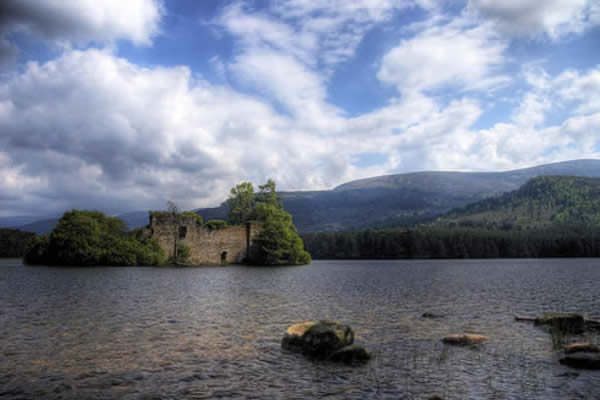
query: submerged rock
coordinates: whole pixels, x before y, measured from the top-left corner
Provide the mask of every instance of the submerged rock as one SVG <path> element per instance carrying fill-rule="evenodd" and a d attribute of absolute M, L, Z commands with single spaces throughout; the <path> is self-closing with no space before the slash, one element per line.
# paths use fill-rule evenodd
<path fill-rule="evenodd" d="M 354 339 L 354 332 L 349 326 L 341 324 L 335 321 L 325 321 L 308 321 L 292 325 L 287 329 L 282 341 L 282 347 L 286 349 L 299 352 L 312 358 L 350 363 L 366 361 L 372 357 L 367 350 L 360 346 L 352 346 Z"/>
<path fill-rule="evenodd" d="M 362 363 L 367 361 L 371 359 L 371 354 L 364 347 L 357 345 L 350 345 L 342 348 L 333 352 L 329 358 L 332 361 L 348 363 Z"/>
<path fill-rule="evenodd" d="M 600 353 L 600 349 L 595 345 L 591 343 L 576 343 L 568 346 L 564 353 L 568 354 L 580 352 L 595 353 Z"/>
<path fill-rule="evenodd" d="M 561 364 L 576 368 L 600 370 L 600 353 L 581 352 L 581 351 L 565 355 L 559 360 Z"/>
<path fill-rule="evenodd" d="M 435 319 L 443 317 L 440 315 L 428 312 L 426 312 L 422 314 L 422 318 Z"/>
<path fill-rule="evenodd" d="M 570 333 L 581 333 L 585 331 L 585 324 L 583 315 L 578 313 L 544 313 L 542 317 L 536 318 L 534 322 L 538 325 L 544 325 L 549 326 L 553 329 L 557 329 L 561 332 Z"/>
<path fill-rule="evenodd" d="M 487 336 L 478 334 L 454 334 L 444 337 L 442 340 L 444 343 L 453 345 L 466 346 L 480 344 L 485 342 L 490 339 Z"/>
<path fill-rule="evenodd" d="M 600 332 L 600 321 L 590 320 L 585 320 L 585 329 L 588 330 L 592 330 Z"/>

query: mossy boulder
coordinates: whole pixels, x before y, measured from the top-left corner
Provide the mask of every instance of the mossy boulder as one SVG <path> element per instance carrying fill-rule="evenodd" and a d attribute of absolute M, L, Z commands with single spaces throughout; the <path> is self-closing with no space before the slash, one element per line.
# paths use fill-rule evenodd
<path fill-rule="evenodd" d="M 282 347 L 289 350 L 300 352 L 309 357 L 316 359 L 346 362 L 364 361 L 369 359 L 370 355 L 367 350 L 359 346 L 351 346 L 354 341 L 354 332 L 349 326 L 341 324 L 335 321 L 322 320 L 317 322 L 313 321 L 308 321 L 292 325 L 287 329 L 282 341 Z"/>
<path fill-rule="evenodd" d="M 459 346 L 468 346 L 477 345 L 485 342 L 489 339 L 487 336 L 478 334 L 453 334 L 447 336 L 442 339 L 443 342 L 447 344 Z"/>
<path fill-rule="evenodd" d="M 535 324 L 548 326 L 552 329 L 555 329 L 561 332 L 577 334 L 585 332 L 585 321 L 583 315 L 578 313 L 544 313 L 543 316 L 535 319 Z"/>
<path fill-rule="evenodd" d="M 282 340 L 282 347 L 289 350 L 296 351 L 302 351 L 304 343 L 303 335 L 307 332 L 306 331 L 317 323 L 316 321 L 305 321 L 305 322 L 294 324 L 288 327 L 284 336 Z"/>

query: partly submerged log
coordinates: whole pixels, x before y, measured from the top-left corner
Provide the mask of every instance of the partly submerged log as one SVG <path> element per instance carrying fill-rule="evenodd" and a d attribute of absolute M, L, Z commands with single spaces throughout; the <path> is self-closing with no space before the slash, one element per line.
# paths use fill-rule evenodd
<path fill-rule="evenodd" d="M 579 352 L 596 353 L 600 353 L 600 349 L 595 345 L 591 343 L 575 343 L 570 345 L 569 345 L 565 351 L 566 354 L 570 354 Z"/>
<path fill-rule="evenodd" d="M 485 342 L 489 339 L 487 336 L 478 334 L 453 334 L 447 336 L 442 339 L 443 342 L 447 344 L 462 346 L 467 346 L 480 344 Z"/>
<path fill-rule="evenodd" d="M 515 314 L 514 317 L 516 321 L 522 321 L 531 322 L 535 322 L 536 318 L 535 317 L 531 317 Z"/>

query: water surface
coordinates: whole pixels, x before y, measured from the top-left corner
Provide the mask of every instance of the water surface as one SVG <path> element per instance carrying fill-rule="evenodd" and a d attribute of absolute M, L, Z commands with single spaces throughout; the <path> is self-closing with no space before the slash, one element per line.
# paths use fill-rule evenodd
<path fill-rule="evenodd" d="M 592 317 L 600 315 L 600 259 L 401 261 L 314 261 L 311 266 L 272 268 L 244 267 L 149 268 L 143 267 L 54 268 L 26 266 L 14 260 L 0 260 L 0 399 L 40 398 L 45 399 L 136 399 L 271 398 L 290 399 L 313 398 L 396 398 L 420 399 L 436 393 L 448 399 L 535 399 L 600 398 L 600 371 L 574 370 L 559 364 L 556 342 L 546 330 L 513 320 L 513 313 L 536 315 L 546 311 L 578 311 Z M 359 342 L 375 352 L 377 358 L 365 366 L 353 367 L 310 361 L 281 349 L 280 340 L 288 324 L 309 319 L 336 319 L 355 327 Z M 479 332 L 490 336 L 490 342 L 478 348 L 454 348 L 440 343 L 446 333 Z M 598 334 L 560 339 L 565 343 L 584 340 L 600 343 Z M 438 319 L 421 318 L 424 311 L 441 315 Z"/>

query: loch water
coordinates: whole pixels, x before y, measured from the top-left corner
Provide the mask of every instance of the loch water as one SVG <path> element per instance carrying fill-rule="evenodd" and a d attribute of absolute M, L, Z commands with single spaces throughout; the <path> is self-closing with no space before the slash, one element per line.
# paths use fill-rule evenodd
<path fill-rule="evenodd" d="M 26 266 L 16 259 L 0 259 L 0 399 L 211 399 L 215 398 L 272 399 L 328 398 L 333 399 L 423 399 L 435 393 L 447 399 L 600 399 L 600 371 L 571 369 L 558 363 L 561 346 L 577 341 L 600 342 L 598 333 L 558 338 L 541 328 L 514 320 L 513 313 L 536 315 L 549 311 L 582 312 L 588 317 L 600 317 L 600 259 L 527 259 L 489 260 L 315 261 L 309 266 L 267 268 L 242 266 L 167 268 L 137 267 L 107 267 L 79 268 Z M 367 346 L 377 357 L 365 366 L 350 366 L 311 361 L 281 348 L 280 341 L 288 324 L 311 319 L 335 319 L 354 327 L 358 343 Z M 440 342 L 444 335 L 464 332 L 482 333 L 490 337 L 489 343 L 473 348 L 451 347 Z M 436 314 L 441 318 L 422 318 L 424 312 Z"/>

